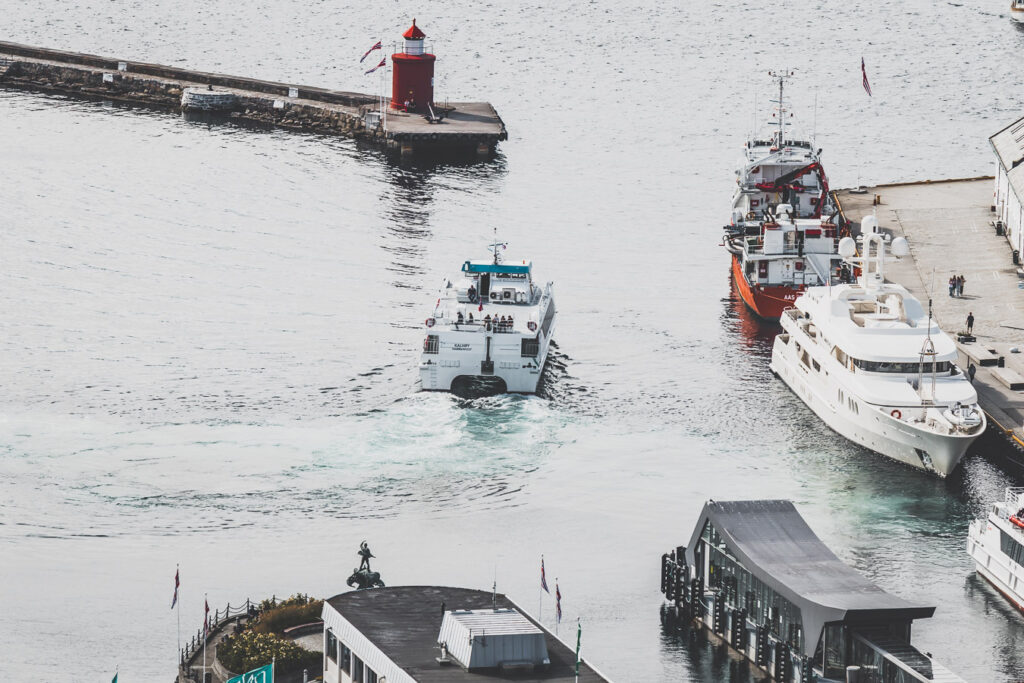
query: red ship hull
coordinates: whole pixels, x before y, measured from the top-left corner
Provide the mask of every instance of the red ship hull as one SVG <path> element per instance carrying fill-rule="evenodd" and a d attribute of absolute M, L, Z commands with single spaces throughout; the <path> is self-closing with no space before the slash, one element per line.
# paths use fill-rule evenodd
<path fill-rule="evenodd" d="M 771 321 L 778 321 L 784 310 L 793 306 L 796 299 L 803 290 L 804 286 L 763 286 L 751 285 L 744 276 L 740 259 L 734 254 L 732 260 L 732 273 L 736 288 L 744 302 L 756 315 L 763 319 Z"/>

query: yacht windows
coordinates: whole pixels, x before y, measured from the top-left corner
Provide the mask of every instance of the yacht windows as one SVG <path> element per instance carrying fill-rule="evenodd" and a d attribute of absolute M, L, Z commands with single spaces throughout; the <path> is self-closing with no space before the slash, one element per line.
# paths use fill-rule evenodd
<path fill-rule="evenodd" d="M 923 365 L 919 362 L 910 362 L 866 361 L 858 359 L 853 359 L 854 366 L 865 372 L 905 374 L 917 374 L 921 372 Z M 949 374 L 952 366 L 951 362 L 947 361 L 935 362 L 935 371 L 939 374 Z M 926 361 L 923 368 L 925 373 L 932 373 L 932 364 Z"/>
<path fill-rule="evenodd" d="M 1008 533 L 1000 529 L 1001 541 L 1001 551 L 1017 564 L 1024 566 L 1024 547 Z"/>
<path fill-rule="evenodd" d="M 817 360 L 812 359 L 812 365 L 815 371 L 820 372 L 820 365 Z"/>

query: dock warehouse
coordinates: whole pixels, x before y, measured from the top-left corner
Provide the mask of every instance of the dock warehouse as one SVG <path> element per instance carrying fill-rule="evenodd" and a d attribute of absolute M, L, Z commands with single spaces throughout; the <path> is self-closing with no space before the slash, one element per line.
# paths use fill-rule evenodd
<path fill-rule="evenodd" d="M 1006 236 L 1017 256 L 1024 250 L 1024 116 L 989 138 L 990 143 L 997 157 L 995 180 L 994 205 L 998 220 L 1002 221 Z"/>

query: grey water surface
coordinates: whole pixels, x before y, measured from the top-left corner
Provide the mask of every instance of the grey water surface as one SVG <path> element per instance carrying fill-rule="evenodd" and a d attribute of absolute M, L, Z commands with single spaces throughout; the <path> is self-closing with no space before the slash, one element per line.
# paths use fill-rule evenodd
<path fill-rule="evenodd" d="M 0 89 L 0 594 L 1 674 L 11 681 L 86 681 L 169 681 L 175 672 L 178 615 L 169 609 L 175 565 L 182 567 L 181 628 L 187 639 L 201 624 L 204 592 L 212 606 L 301 591 L 324 597 L 344 590 L 359 541 L 368 539 L 388 584 L 449 584 L 499 589 L 554 628 L 554 605 L 538 591 L 540 555 L 560 585 L 567 622 L 582 619 L 584 656 L 616 681 L 749 681 L 748 669 L 699 638 L 661 628 L 658 556 L 688 538 L 704 499 L 790 497 L 837 555 L 903 598 L 937 605 L 936 617 L 915 627 L 916 642 L 970 682 L 1024 679 L 1024 619 L 976 578 L 964 550 L 968 522 L 1015 480 L 978 451 L 946 482 L 906 469 L 849 445 L 823 426 L 766 368 L 774 327 L 752 322 L 730 289 L 727 253 L 719 246 L 741 145 L 770 92 L 769 68 L 794 68 L 791 97 L 799 130 L 818 139 L 833 186 L 987 174 L 994 164 L 985 138 L 1022 113 L 1019 60 L 1024 40 L 1001 0 L 970 3 L 555 2 L 551 3 L 431 2 L 41 0 L 3 3 L 3 40 L 342 89 L 375 92 L 380 81 L 363 74 L 357 58 L 376 39 L 395 40 L 415 16 L 438 54 L 437 99 L 492 101 L 511 134 L 488 163 L 395 162 L 346 140 L 191 121 L 165 112 Z M 559 305 L 557 346 L 539 397 L 504 396 L 472 400 L 417 392 L 417 356 L 437 284 L 466 258 L 482 257 L 496 226 L 511 258 L 532 258 L 540 277 L 555 280 Z M 860 57 L 867 61 L 875 97 L 861 90 Z"/>

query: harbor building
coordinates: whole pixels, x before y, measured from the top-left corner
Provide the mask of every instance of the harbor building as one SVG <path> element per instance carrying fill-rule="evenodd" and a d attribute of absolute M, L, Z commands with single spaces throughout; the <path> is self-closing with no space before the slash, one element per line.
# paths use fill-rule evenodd
<path fill-rule="evenodd" d="M 322 614 L 324 647 L 323 680 L 328 683 L 441 683 L 451 681 L 513 680 L 523 683 L 550 681 L 597 683 L 608 680 L 582 659 L 577 670 L 576 653 L 501 593 L 460 588 L 428 586 L 403 586 L 354 590 L 325 600 Z"/>
<path fill-rule="evenodd" d="M 1015 261 L 1019 263 L 1019 256 L 1024 247 L 1024 116 L 989 138 L 997 160 L 995 177 L 994 206 L 997 218 L 1002 224 L 1002 228 L 1015 253 Z"/>
<path fill-rule="evenodd" d="M 677 612 L 705 627 L 763 670 L 772 680 L 793 683 L 853 680 L 861 683 L 958 682 L 963 680 L 911 645 L 912 621 L 933 616 L 935 608 L 911 603 L 884 591 L 845 564 L 815 535 L 790 500 L 757 500 L 725 502 L 707 502 L 689 542 L 662 557 L 662 590 Z"/>

